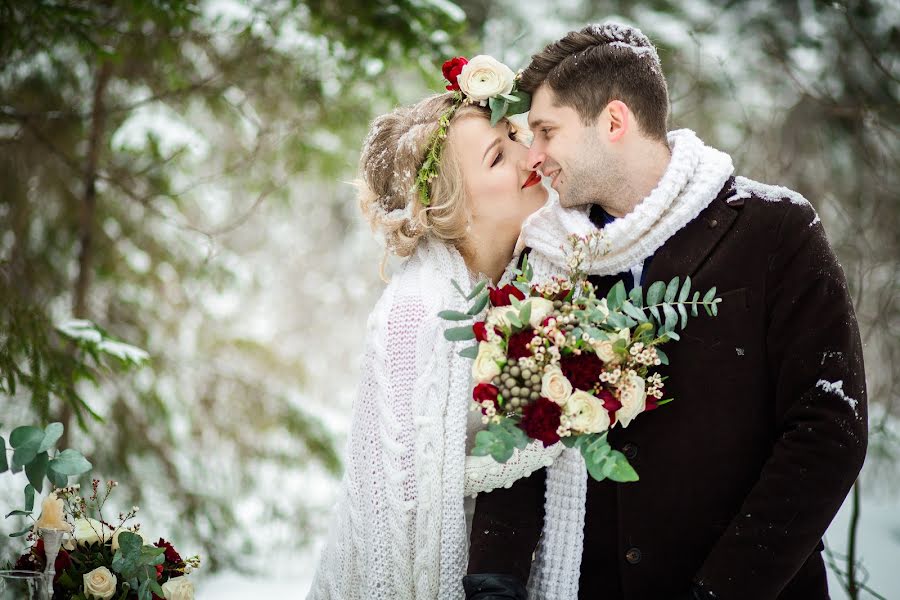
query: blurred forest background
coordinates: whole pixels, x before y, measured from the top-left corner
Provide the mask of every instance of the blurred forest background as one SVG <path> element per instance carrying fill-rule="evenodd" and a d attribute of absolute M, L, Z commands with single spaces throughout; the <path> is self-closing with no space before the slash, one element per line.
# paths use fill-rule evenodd
<path fill-rule="evenodd" d="M 0 0 L 0 420 L 7 425 L 61 421 L 68 425 L 64 442 L 91 458 L 96 476 L 120 481 L 114 503 L 141 505 L 145 530 L 170 535 L 178 547 L 204 556 L 204 574 L 277 571 L 308 578 L 335 491 L 366 316 L 383 287 L 377 271 L 382 250 L 359 216 L 352 187 L 361 141 L 373 116 L 441 89 L 440 65 L 448 56 L 490 53 L 517 69 L 546 44 L 587 23 L 615 19 L 637 25 L 656 42 L 670 85 L 673 128 L 686 127 L 733 156 L 739 174 L 799 190 L 816 206 L 849 280 L 866 348 L 871 433 L 868 465 L 828 539 L 834 597 L 892 596 L 900 587 L 889 556 L 900 557 L 900 519 L 897 514 L 900 396 L 898 377 L 900 226 L 900 8 L 895 0 L 669 1 L 562 1 L 554 3 L 471 0 L 336 1 L 304 0 Z M 90 319 L 114 337 L 147 350 L 151 360 L 133 372 L 83 353 L 55 328 L 72 319 Z M 22 525 L 15 517 L 0 524 L 0 560 L 14 555 L 23 543 L 5 536 Z M 8 477 L 0 482 L 0 508 L 15 508 L 22 485 Z M 878 531 L 884 541 L 873 547 L 859 531 Z"/>

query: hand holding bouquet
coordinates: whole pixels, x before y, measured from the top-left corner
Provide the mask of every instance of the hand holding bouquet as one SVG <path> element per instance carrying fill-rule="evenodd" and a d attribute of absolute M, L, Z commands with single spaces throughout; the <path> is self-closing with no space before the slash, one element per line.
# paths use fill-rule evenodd
<path fill-rule="evenodd" d="M 622 453 L 611 448 L 607 440 L 608 431 L 617 425 L 625 429 L 639 415 L 672 401 L 665 397 L 665 380 L 655 368 L 669 363 L 661 345 L 680 339 L 676 329 L 686 327 L 689 313 L 696 317 L 701 306 L 711 316 L 716 315 L 720 301 L 713 288 L 703 295 L 691 291 L 690 277 L 651 284 L 645 296 L 641 287 L 627 291 L 623 282 L 616 283 L 606 297 L 599 298 L 581 266 L 590 253 L 599 251 L 602 235 L 595 234 L 585 237 L 571 237 L 570 277 L 554 279 L 541 285 L 531 285 L 532 271 L 526 260 L 513 282 L 496 290 L 482 282 L 466 296 L 473 304 L 467 312 L 443 311 L 439 316 L 452 321 L 473 320 L 487 308 L 485 318 L 470 325 L 447 329 L 444 336 L 453 341 L 475 339 L 478 343 L 463 350 L 462 355 L 473 359 L 473 410 L 480 410 L 488 427 L 477 434 L 473 455 L 489 455 L 501 463 L 510 459 L 515 448 L 523 449 L 533 438 L 547 446 L 557 442 L 581 450 L 589 473 L 595 480 L 636 481 L 639 477 Z"/>

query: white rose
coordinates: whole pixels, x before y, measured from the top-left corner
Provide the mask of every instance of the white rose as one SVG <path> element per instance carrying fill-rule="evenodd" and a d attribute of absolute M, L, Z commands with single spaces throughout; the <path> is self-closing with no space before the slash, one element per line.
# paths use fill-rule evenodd
<path fill-rule="evenodd" d="M 111 548 L 114 552 L 119 548 L 119 538 L 120 534 L 126 531 L 130 533 L 134 533 L 140 537 L 142 541 L 142 545 L 147 545 L 147 540 L 144 535 L 142 530 L 135 531 L 131 529 L 124 528 L 120 528 L 115 531 L 112 537 Z"/>
<path fill-rule="evenodd" d="M 531 313 L 529 321 L 531 326 L 535 328 L 540 327 L 543 320 L 554 311 L 553 302 L 544 298 L 531 298 L 528 301 L 531 306 Z"/>
<path fill-rule="evenodd" d="M 609 416 L 601 401 L 593 395 L 581 390 L 576 390 L 566 401 L 564 409 L 572 430 L 579 433 L 600 433 L 608 429 L 610 425 Z"/>
<path fill-rule="evenodd" d="M 486 342 L 480 342 L 478 354 L 472 366 L 472 376 L 476 383 L 488 383 L 495 377 L 500 374 L 501 370 L 498 361 L 503 359 L 504 355 L 501 349 L 497 345 Z"/>
<path fill-rule="evenodd" d="M 80 518 L 75 520 L 72 536 L 78 545 L 87 545 L 95 543 L 105 542 L 109 537 L 109 531 L 107 527 L 97 520 L 90 518 Z"/>
<path fill-rule="evenodd" d="M 617 356 L 613 349 L 613 343 L 608 340 L 601 340 L 594 343 L 594 349 L 598 357 L 605 363 L 611 363 L 617 360 Z"/>
<path fill-rule="evenodd" d="M 461 91 L 469 98 L 476 101 L 483 101 L 502 94 L 509 94 L 513 88 L 515 75 L 512 70 L 492 57 L 485 55 L 479 55 L 470 60 L 462 69 L 457 79 Z"/>
<path fill-rule="evenodd" d="M 572 393 L 573 389 L 571 382 L 569 381 L 558 367 L 549 367 L 545 372 L 542 378 L 542 382 L 541 395 L 546 398 L 556 403 L 561 405 L 565 403 Z"/>
<path fill-rule="evenodd" d="M 84 590 L 85 594 L 100 600 L 108 600 L 112 598 L 116 591 L 117 579 L 106 567 L 99 567 L 84 575 L 83 574 Z"/>
<path fill-rule="evenodd" d="M 636 375 L 631 375 L 623 379 L 623 383 L 619 387 L 620 391 L 619 398 L 622 406 L 616 413 L 617 419 L 625 429 L 635 417 L 646 409 L 645 380 Z"/>
<path fill-rule="evenodd" d="M 166 581 L 162 586 L 166 600 L 194 600 L 194 588 L 192 583 L 187 576 L 180 576 Z"/>

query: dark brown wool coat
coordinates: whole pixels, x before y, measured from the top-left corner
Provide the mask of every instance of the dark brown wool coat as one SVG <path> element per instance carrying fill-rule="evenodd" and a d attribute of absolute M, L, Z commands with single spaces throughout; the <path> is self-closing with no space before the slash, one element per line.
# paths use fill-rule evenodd
<path fill-rule="evenodd" d="M 665 347 L 670 359 L 666 392 L 676 401 L 637 418 L 627 429 L 616 428 L 608 434 L 611 445 L 625 452 L 640 475 L 639 483 L 589 482 L 579 598 L 661 600 L 685 592 L 693 579 L 723 600 L 828 599 L 821 540 L 863 464 L 867 443 L 866 389 L 859 332 L 844 275 L 811 206 L 789 201 L 772 202 L 758 197 L 736 199 L 731 178 L 713 203 L 658 250 L 647 267 L 646 283 L 690 274 L 698 291 L 716 285 L 723 300 L 717 318 L 702 316 L 689 321 L 680 341 Z M 479 495 L 472 529 L 469 573 L 505 572 L 527 577 L 531 554 L 543 521 L 544 471 L 506 488 Z M 597 278 L 598 292 L 611 288 L 615 278 Z M 843 396 L 825 382 L 842 382 Z"/>

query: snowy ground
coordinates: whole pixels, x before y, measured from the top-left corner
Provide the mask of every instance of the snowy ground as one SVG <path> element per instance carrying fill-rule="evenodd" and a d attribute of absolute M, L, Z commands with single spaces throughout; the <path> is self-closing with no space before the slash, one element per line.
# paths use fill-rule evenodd
<path fill-rule="evenodd" d="M 883 496 L 868 500 L 864 497 L 859 541 L 860 555 L 870 573 L 869 586 L 886 598 L 900 598 L 900 497 Z M 198 581 L 197 600 L 220 600 L 245 599 L 249 597 L 268 598 L 303 599 L 309 587 L 315 562 L 317 547 L 284 562 L 294 567 L 284 570 L 279 576 L 247 577 L 226 573 Z M 827 539 L 834 551 L 841 553 L 845 549 L 842 543 L 845 539 L 850 514 L 848 501 L 839 513 L 828 532 Z M 835 600 L 847 600 L 846 596 L 829 571 L 831 596 Z M 867 594 L 862 594 L 863 599 L 871 597 Z"/>

